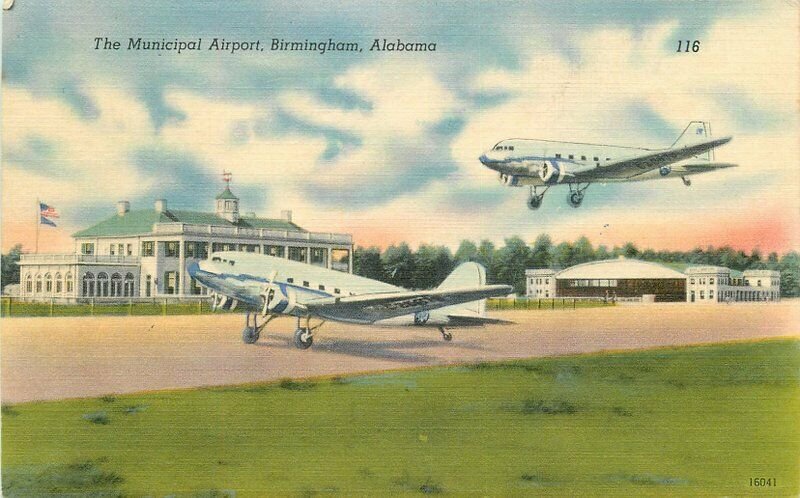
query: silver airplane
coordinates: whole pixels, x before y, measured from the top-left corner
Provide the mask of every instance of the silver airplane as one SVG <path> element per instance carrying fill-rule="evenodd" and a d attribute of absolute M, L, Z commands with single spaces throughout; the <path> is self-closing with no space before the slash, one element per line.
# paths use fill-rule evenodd
<path fill-rule="evenodd" d="M 630 182 L 680 177 L 686 186 L 692 185 L 689 176 L 736 166 L 730 163 L 714 162 L 713 149 L 729 142 L 733 137 L 710 139 L 710 125 L 706 122 L 692 121 L 674 143 L 668 149 L 652 149 L 581 143 L 525 139 L 509 139 L 498 142 L 494 147 L 480 156 L 479 160 L 487 167 L 498 172 L 502 184 L 512 187 L 530 186 L 528 207 L 534 211 L 541 206 L 544 195 L 552 185 L 567 184 L 569 188 L 567 199 L 569 204 L 576 208 L 581 205 L 587 188 L 593 183 Z"/>
<path fill-rule="evenodd" d="M 299 349 L 307 349 L 312 345 L 314 333 L 326 320 L 356 324 L 371 324 L 377 326 L 437 327 L 445 341 L 450 341 L 453 335 L 445 329 L 510 323 L 506 321 L 485 317 L 485 298 L 510 294 L 512 287 L 505 285 L 486 285 L 485 268 L 474 262 L 460 264 L 435 290 L 411 291 L 382 282 L 338 271 L 267 255 L 227 251 L 212 253 L 210 259 L 195 262 L 188 267 L 188 273 L 211 292 L 213 309 L 242 310 L 246 312 L 246 323 L 242 332 L 243 342 L 250 344 L 258 341 L 260 333 L 270 320 L 280 315 L 288 315 L 298 318 L 293 342 Z M 311 325 L 312 317 L 321 320 L 315 327 Z M 259 324 L 259 317 L 265 319 Z"/>

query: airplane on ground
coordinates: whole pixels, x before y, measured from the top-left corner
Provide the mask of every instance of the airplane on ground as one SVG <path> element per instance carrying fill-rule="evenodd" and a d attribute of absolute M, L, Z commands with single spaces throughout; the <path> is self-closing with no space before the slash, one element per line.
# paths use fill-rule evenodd
<path fill-rule="evenodd" d="M 511 187 L 530 186 L 528 206 L 533 211 L 540 207 L 545 193 L 553 185 L 565 183 L 569 186 L 568 203 L 576 209 L 582 203 L 586 190 L 591 183 L 628 182 L 680 177 L 688 188 L 691 184 L 689 176 L 736 166 L 735 164 L 714 162 L 713 149 L 729 142 L 733 137 L 710 139 L 710 126 L 708 122 L 692 121 L 669 149 L 651 149 L 580 143 L 525 139 L 509 139 L 498 142 L 493 148 L 480 156 L 479 160 L 487 167 L 499 172 L 501 183 Z"/>
<path fill-rule="evenodd" d="M 479 326 L 511 322 L 485 317 L 485 298 L 510 294 L 512 287 L 505 285 L 486 285 L 485 269 L 479 264 L 470 262 L 461 264 L 435 290 L 411 291 L 382 282 L 338 271 L 267 255 L 229 251 L 212 253 L 209 259 L 193 263 L 188 268 L 189 274 L 212 292 L 212 309 L 245 309 L 246 321 L 242 334 L 244 343 L 255 343 L 264 327 L 279 314 L 297 317 L 297 328 L 294 335 L 295 345 L 302 350 L 312 346 L 314 332 L 327 320 L 347 323 L 383 326 L 422 326 L 438 328 L 444 340 L 449 341 L 453 338 L 446 328 Z M 312 327 L 312 317 L 322 321 Z M 258 324 L 259 315 L 265 320 Z M 301 326 L 301 319 L 305 319 L 305 326 Z"/>

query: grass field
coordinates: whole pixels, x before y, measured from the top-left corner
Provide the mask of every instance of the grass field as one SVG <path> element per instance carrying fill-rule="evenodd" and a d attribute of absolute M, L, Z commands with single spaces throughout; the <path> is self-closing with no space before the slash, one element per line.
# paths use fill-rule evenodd
<path fill-rule="evenodd" d="M 768 341 L 444 367 L 309 381 L 286 380 L 276 383 L 4 406 L 2 413 L 2 467 L 4 496 L 36 496 L 46 493 L 91 493 L 95 496 L 138 495 L 164 496 L 363 495 L 409 494 L 598 496 L 798 494 L 800 340 Z M 750 487 L 750 478 L 774 478 L 774 487 Z"/>

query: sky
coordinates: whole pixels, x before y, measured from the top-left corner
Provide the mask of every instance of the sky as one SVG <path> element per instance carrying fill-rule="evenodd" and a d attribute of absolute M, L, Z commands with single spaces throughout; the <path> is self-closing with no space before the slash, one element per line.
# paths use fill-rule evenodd
<path fill-rule="evenodd" d="M 128 199 L 132 209 L 151 209 L 155 199 L 166 198 L 171 208 L 212 211 L 223 170 L 233 173 L 231 188 L 241 199 L 241 210 L 272 218 L 291 208 L 295 222 L 311 231 L 352 233 L 357 245 L 384 247 L 397 242 L 445 244 L 455 248 L 462 239 L 495 241 L 517 234 L 529 242 L 547 232 L 557 241 L 587 236 L 594 244 L 619 245 L 631 240 L 641 247 L 681 250 L 710 245 L 783 252 L 800 249 L 800 148 L 798 144 L 798 19 L 796 2 L 597 1 L 413 2 L 133 2 L 121 3 L 24 0 L 2 15 L 2 249 L 21 243 L 29 251 L 34 245 L 37 198 L 59 209 L 58 227 L 40 229 L 40 252 L 72 251 L 71 233 L 115 214 L 115 202 Z M 694 177 L 691 189 L 675 179 L 629 184 L 592 184 L 580 209 L 567 206 L 565 185 L 549 190 L 538 212 L 526 209 L 527 189 L 505 187 L 477 158 L 500 139 L 516 137 L 667 148 L 691 120 L 708 120 L 715 136 L 733 135 L 733 141 L 716 151 L 716 160 L 737 163 L 739 167 Z M 94 37 L 107 37 L 127 43 L 128 38 L 202 40 L 329 40 L 357 42 L 365 49 L 360 53 L 265 52 L 147 52 L 94 50 Z M 374 38 L 436 43 L 436 52 L 369 52 Z M 678 40 L 701 40 L 699 53 L 676 53 Z"/>

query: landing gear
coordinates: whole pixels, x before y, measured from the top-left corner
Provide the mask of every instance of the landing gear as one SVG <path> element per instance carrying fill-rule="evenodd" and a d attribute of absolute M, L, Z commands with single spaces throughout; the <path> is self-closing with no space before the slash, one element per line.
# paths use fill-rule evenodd
<path fill-rule="evenodd" d="M 311 333 L 308 328 L 302 327 L 296 329 L 294 336 L 294 342 L 296 347 L 300 349 L 307 349 L 311 347 L 313 343 L 313 337 Z"/>
<path fill-rule="evenodd" d="M 260 333 L 275 316 L 270 314 L 262 324 L 258 324 L 258 314 L 256 313 L 247 312 L 246 317 L 246 324 L 242 332 L 242 339 L 245 344 L 253 344 L 257 342 L 260 336 Z"/>
<path fill-rule="evenodd" d="M 451 341 L 453 337 L 451 333 L 447 332 L 444 327 L 439 327 L 439 330 L 442 336 L 443 340 L 447 341 L 447 342 Z"/>
<path fill-rule="evenodd" d="M 567 200 L 570 206 L 574 208 L 578 208 L 581 204 L 584 198 L 585 192 L 588 188 L 590 184 L 587 183 L 582 189 L 579 182 L 576 186 L 571 183 L 569 185 L 570 191 L 567 196 Z"/>
<path fill-rule="evenodd" d="M 313 332 L 322 326 L 325 322 L 324 320 L 315 326 L 311 326 L 311 316 L 306 316 L 306 326 L 301 328 L 301 318 L 297 317 L 297 327 L 294 336 L 294 341 L 296 348 L 304 350 L 310 348 L 313 343 Z"/>
<path fill-rule="evenodd" d="M 260 332 L 254 327 L 246 326 L 242 332 L 242 339 L 244 343 L 249 344 L 253 344 L 257 342 L 260 336 Z"/>
<path fill-rule="evenodd" d="M 683 183 L 686 187 L 690 187 L 692 182 L 691 183 L 691 179 L 684 176 L 681 177 Z"/>
<path fill-rule="evenodd" d="M 544 195 L 549 188 L 549 186 L 545 187 L 544 191 L 540 195 L 537 191 L 537 187 L 533 186 L 530 189 L 530 194 L 527 203 L 529 209 L 533 210 L 537 210 L 541 205 Z"/>

